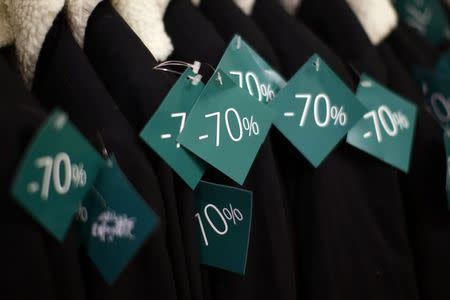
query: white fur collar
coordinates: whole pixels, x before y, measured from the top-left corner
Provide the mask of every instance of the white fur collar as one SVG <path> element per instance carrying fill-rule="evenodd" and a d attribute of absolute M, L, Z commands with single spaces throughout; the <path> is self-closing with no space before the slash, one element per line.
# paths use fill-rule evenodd
<path fill-rule="evenodd" d="M 8 17 L 8 13 L 6 4 L 2 2 L 0 2 L 0 47 L 3 47 L 12 44 L 14 40 L 14 38 L 11 25 L 10 25 Z"/>
<path fill-rule="evenodd" d="M 300 0 L 280 0 L 281 3 L 287 12 L 292 15 L 295 15 L 297 11 L 300 6 L 302 1 Z"/>
<path fill-rule="evenodd" d="M 124 19 L 154 56 L 159 61 L 163 61 L 173 52 L 173 46 L 170 38 L 165 31 L 163 20 L 164 14 L 170 0 L 110 0 L 117 11 Z"/>
<path fill-rule="evenodd" d="M 233 0 L 237 6 L 239 6 L 242 11 L 247 15 L 251 15 L 255 2 L 255 0 Z"/>
<path fill-rule="evenodd" d="M 358 18 L 372 43 L 376 45 L 380 43 L 394 30 L 398 23 L 398 16 L 390 0 L 346 0 Z"/>
<path fill-rule="evenodd" d="M 7 8 L 9 23 L 10 24 L 15 42 L 19 67 L 22 74 L 27 85 L 31 86 L 39 54 L 47 34 L 52 25 L 55 18 L 62 9 L 64 5 L 64 0 L 3 0 L 6 4 Z"/>
<path fill-rule="evenodd" d="M 90 16 L 95 8 L 102 0 L 66 0 L 66 7 L 68 22 L 72 30 L 74 37 L 80 46 L 83 47 L 86 27 Z"/>
<path fill-rule="evenodd" d="M 255 2 L 255 0 L 233 0 L 238 7 L 247 15 L 251 15 Z M 192 3 L 196 6 L 198 6 L 201 2 L 201 0 L 191 0 Z M 220 0 L 208 0 L 211 1 L 222 1 Z"/>

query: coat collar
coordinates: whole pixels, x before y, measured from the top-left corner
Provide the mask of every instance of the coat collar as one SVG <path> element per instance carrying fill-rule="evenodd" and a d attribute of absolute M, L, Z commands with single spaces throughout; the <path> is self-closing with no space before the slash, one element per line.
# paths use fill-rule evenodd
<path fill-rule="evenodd" d="M 383 41 L 396 27 L 398 23 L 398 16 L 392 4 L 389 0 L 347 0 L 349 5 L 359 20 L 372 43 L 372 44 L 377 45 Z"/>
<path fill-rule="evenodd" d="M 30 88 L 33 79 L 39 55 L 47 34 L 57 16 L 66 4 L 67 18 L 74 35 L 79 44 L 83 45 L 85 31 L 89 17 L 97 5 L 101 0 L 2 0 L 0 4 L 0 47 L 15 43 L 19 68 L 26 83 Z M 163 22 L 163 16 L 169 0 L 110 0 L 115 8 L 139 37 L 157 60 L 165 60 L 173 50 L 171 41 L 165 30 Z"/>

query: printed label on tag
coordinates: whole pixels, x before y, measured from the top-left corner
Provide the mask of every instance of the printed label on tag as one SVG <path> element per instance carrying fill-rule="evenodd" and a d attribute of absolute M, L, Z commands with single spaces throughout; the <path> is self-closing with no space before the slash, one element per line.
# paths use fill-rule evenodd
<path fill-rule="evenodd" d="M 172 88 L 158 109 L 140 134 L 141 138 L 160 156 L 164 159 L 175 172 L 193 189 L 197 185 L 204 173 L 206 168 L 206 163 L 183 147 L 175 140 L 184 129 L 188 113 L 190 112 L 195 102 L 204 88 L 204 84 L 201 81 L 194 85 L 189 77 L 195 76 L 191 69 L 187 69 L 181 76 Z"/>
<path fill-rule="evenodd" d="M 414 75 L 416 79 L 420 84 L 423 92 L 427 100 L 427 107 L 428 109 L 439 123 L 443 129 L 449 128 L 450 122 L 450 78 L 444 77 L 443 75 L 432 72 L 416 67 L 414 71 Z"/>
<path fill-rule="evenodd" d="M 450 30 L 446 15 L 443 7 L 439 0 L 395 0 L 394 4 L 401 19 L 412 27 L 416 29 L 431 42 L 436 45 L 440 44 L 450 38 Z"/>
<path fill-rule="evenodd" d="M 355 147 L 364 151 L 407 173 L 409 169 L 410 159 L 415 128 L 417 110 L 416 106 L 390 91 L 379 84 L 367 75 L 362 75 L 361 79 L 357 92 L 357 97 L 370 111 L 365 114 L 363 118 L 350 130 L 347 136 L 347 142 Z"/>
<path fill-rule="evenodd" d="M 66 114 L 57 110 L 52 113 L 45 125 L 41 128 L 28 149 L 18 169 L 11 191 L 15 199 L 47 230 L 58 240 L 62 241 L 80 204 L 91 187 L 97 175 L 98 170 L 104 163 L 103 159 L 70 122 Z"/>
<path fill-rule="evenodd" d="M 111 285 L 155 229 L 158 223 L 158 217 L 142 198 L 125 177 L 114 159 L 113 159 L 110 166 L 105 166 L 100 171 L 93 187 L 83 204 L 83 214 L 79 221 L 80 236 L 89 256 L 107 283 Z"/>
<path fill-rule="evenodd" d="M 268 106 L 278 113 L 274 124 L 299 151 L 316 167 L 325 159 L 353 125 L 361 119 L 366 110 L 353 94 L 337 76 L 318 55 L 313 55 L 292 78 Z"/>
<path fill-rule="evenodd" d="M 272 123 L 273 114 L 267 107 L 260 105 L 245 91 L 237 86 L 222 70 L 218 68 L 207 84 L 188 117 L 185 128 L 178 138 L 178 142 L 235 181 L 239 184 L 243 183 L 258 152 L 267 135 Z"/>
<path fill-rule="evenodd" d="M 237 85 L 246 90 L 260 102 L 269 103 L 275 96 L 286 84 L 285 80 L 246 43 L 240 36 L 235 35 L 233 39 L 228 46 L 217 68 L 223 70 Z"/>
<path fill-rule="evenodd" d="M 219 268 L 236 273 L 245 274 L 246 265 L 250 236 L 252 213 L 252 192 L 227 186 L 209 183 L 201 181 L 195 190 L 195 194 L 197 211 L 195 217 L 198 222 L 198 233 L 201 255 L 201 263 L 207 265 Z"/>

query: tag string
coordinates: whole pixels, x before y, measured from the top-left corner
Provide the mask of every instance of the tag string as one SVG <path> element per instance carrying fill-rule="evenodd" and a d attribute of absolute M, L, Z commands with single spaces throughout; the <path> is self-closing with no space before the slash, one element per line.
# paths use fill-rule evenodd
<path fill-rule="evenodd" d="M 194 63 L 192 64 L 186 62 L 174 60 L 169 60 L 171 61 L 166 61 L 159 64 L 152 69 L 166 72 L 173 73 L 178 75 L 182 75 L 183 73 L 179 71 L 170 69 L 166 67 L 177 66 L 179 66 L 187 68 L 191 68 L 196 75 L 194 76 L 187 76 L 189 77 L 187 78 L 191 80 L 193 85 L 197 85 L 201 80 L 202 79 L 202 75 L 198 74 L 199 70 L 200 70 L 201 64 L 199 61 L 194 61 Z"/>

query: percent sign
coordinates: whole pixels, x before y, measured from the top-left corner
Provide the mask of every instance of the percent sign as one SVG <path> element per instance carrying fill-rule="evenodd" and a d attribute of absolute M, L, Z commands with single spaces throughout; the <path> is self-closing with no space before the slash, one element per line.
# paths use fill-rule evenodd
<path fill-rule="evenodd" d="M 327 94 L 322 93 L 317 95 L 314 99 L 313 112 L 316 125 L 322 128 L 329 126 L 331 121 L 334 120 L 333 125 L 335 126 L 339 125 L 341 126 L 345 126 L 347 122 L 347 115 L 342 105 L 341 107 L 331 105 L 330 99 Z M 312 94 L 295 94 L 295 99 L 303 99 L 306 101 L 301 117 L 299 125 L 300 127 L 304 127 L 306 121 L 311 107 L 312 98 Z M 321 116 L 320 109 L 320 104 L 325 105 L 325 117 Z M 295 112 L 285 112 L 284 115 L 286 117 L 291 117 L 295 116 Z"/>
<path fill-rule="evenodd" d="M 447 99 L 446 97 L 439 93 L 433 93 L 430 99 L 431 105 L 434 112 L 434 113 L 439 120 L 441 122 L 445 123 L 450 122 L 450 99 Z"/>
<path fill-rule="evenodd" d="M 254 116 L 241 118 L 237 110 L 233 108 L 228 108 L 225 112 L 224 116 L 226 128 L 229 136 L 232 140 L 232 141 L 237 142 L 241 141 L 244 135 L 244 130 L 247 132 L 249 137 L 253 135 L 259 135 L 259 127 L 258 123 L 254 120 Z M 216 147 L 220 146 L 221 119 L 221 112 L 214 112 L 206 115 L 205 114 L 205 118 L 216 117 Z M 230 124 L 230 114 L 234 115 L 238 125 L 238 134 L 233 133 Z M 210 135 L 203 135 L 199 136 L 199 140 L 207 139 Z"/>
<path fill-rule="evenodd" d="M 227 223 L 232 222 L 235 226 L 239 222 L 243 220 L 243 216 L 240 210 L 233 208 L 230 203 L 228 207 L 224 208 L 220 211 L 216 205 L 212 204 L 207 204 L 204 208 L 203 212 L 204 216 L 212 229 L 219 235 L 225 235 L 228 231 L 229 228 Z M 201 215 L 197 212 L 194 217 L 197 217 L 202 234 L 205 245 L 208 246 L 209 244 L 207 236 L 205 230 L 203 221 Z M 211 219 L 209 215 L 210 211 L 214 211 L 218 215 L 221 220 L 223 224 L 223 230 L 220 230 L 214 223 Z"/>
<path fill-rule="evenodd" d="M 58 194 L 63 195 L 68 192 L 73 184 L 76 188 L 85 186 L 87 181 L 87 174 L 84 168 L 83 164 L 72 164 L 69 155 L 64 152 L 60 152 L 55 157 L 47 156 L 36 158 L 35 164 L 37 168 L 44 168 L 41 189 L 41 197 L 43 200 L 47 200 L 49 195 L 50 185 L 52 179 L 54 189 Z M 31 193 L 35 193 L 40 190 L 39 183 L 35 182 L 28 183 L 28 191 Z M 60 172 L 61 174 L 61 166 L 64 166 L 64 178 L 63 183 L 61 183 Z"/>
<path fill-rule="evenodd" d="M 240 88 L 243 88 L 243 83 L 244 77 L 246 83 L 247 89 L 250 95 L 254 96 L 252 85 L 252 81 L 256 88 L 258 95 L 258 101 L 261 102 L 265 96 L 266 104 L 275 97 L 275 93 L 272 88 L 270 84 L 262 84 L 255 73 L 251 72 L 246 72 L 245 74 L 241 71 L 230 71 L 228 74 L 238 76 L 239 84 Z"/>
<path fill-rule="evenodd" d="M 407 117 L 403 113 L 399 112 L 392 112 L 390 108 L 382 104 L 377 110 L 373 110 L 369 112 L 364 115 L 364 119 L 368 119 L 372 118 L 373 120 L 378 143 L 382 143 L 382 134 L 380 124 L 384 130 L 389 136 L 393 137 L 397 136 L 400 130 L 404 130 L 408 129 L 410 125 Z M 369 131 L 363 135 L 365 139 L 369 138 L 373 133 Z M 387 118 L 389 120 L 388 124 Z"/>

